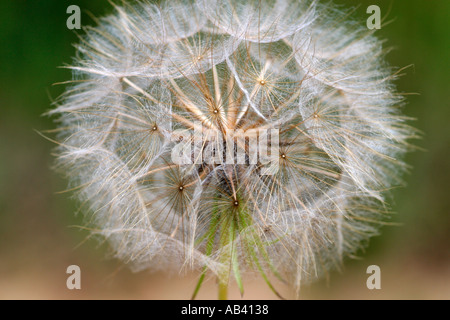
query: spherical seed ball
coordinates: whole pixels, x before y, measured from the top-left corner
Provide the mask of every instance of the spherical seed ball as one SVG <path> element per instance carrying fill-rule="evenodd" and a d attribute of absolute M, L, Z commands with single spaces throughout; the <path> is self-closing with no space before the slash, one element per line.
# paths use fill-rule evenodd
<path fill-rule="evenodd" d="M 381 42 L 360 22 L 346 21 L 346 14 L 331 6 L 307 0 L 243 1 L 190 0 L 186 1 L 162 1 L 159 5 L 144 1 L 115 5 L 115 13 L 101 19 L 97 27 L 87 27 L 73 66 L 74 80 L 52 114 L 59 114 L 58 166 L 76 188 L 84 212 L 95 233 L 105 238 L 116 256 L 134 269 L 166 270 L 207 269 L 217 276 L 223 286 L 231 276 L 241 285 L 241 272 L 253 270 L 264 274 L 275 273 L 293 284 L 296 290 L 340 264 L 345 256 L 353 254 L 378 230 L 386 190 L 399 183 L 405 165 L 400 158 L 409 148 L 407 140 L 415 134 L 398 110 L 403 98 L 392 87 L 393 71 L 384 63 Z M 276 130 L 279 140 L 270 140 L 270 146 L 277 144 L 276 170 L 263 170 L 271 164 L 250 156 L 252 148 L 237 144 L 234 149 L 226 146 L 225 132 L 233 132 L 235 139 L 249 139 L 268 129 Z M 230 151 L 232 157 L 241 150 L 245 161 L 225 161 L 220 155 Z M 174 160 L 174 150 L 183 151 L 183 165 Z"/>

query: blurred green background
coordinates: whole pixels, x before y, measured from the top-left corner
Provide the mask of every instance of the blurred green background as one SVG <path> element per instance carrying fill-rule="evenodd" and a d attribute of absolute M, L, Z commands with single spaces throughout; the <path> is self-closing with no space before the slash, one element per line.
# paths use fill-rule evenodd
<path fill-rule="evenodd" d="M 77 204 L 70 193 L 57 193 L 65 189 L 67 183 L 51 170 L 53 145 L 35 132 L 55 128 L 53 120 L 41 115 L 50 108 L 51 101 L 63 91 L 63 87 L 51 84 L 71 79 L 71 72 L 57 67 L 71 62 L 74 51 L 72 44 L 77 42 L 76 34 L 66 28 L 66 8 L 74 3 L 82 9 L 82 25 L 94 24 L 87 11 L 99 16 L 113 11 L 107 0 L 45 0 L 5 0 L 0 2 L 0 254 L 0 299 L 46 299 L 111 298 L 188 299 L 195 286 L 196 274 L 183 277 L 144 272 L 133 274 L 119 262 L 108 258 L 106 248 L 87 238 L 88 233 L 74 226 L 82 224 L 81 215 L 75 215 Z M 411 123 L 423 132 L 423 139 L 414 142 L 425 150 L 408 154 L 407 161 L 412 166 L 410 174 L 405 177 L 407 185 L 395 190 L 391 203 L 395 213 L 391 220 L 402 225 L 383 227 L 381 236 L 372 239 L 366 252 L 361 252 L 359 260 L 348 260 L 343 271 L 331 273 L 331 277 L 304 288 L 302 298 L 343 299 L 432 299 L 450 299 L 450 93 L 449 89 L 450 59 L 450 0 L 360 1 L 339 0 L 334 2 L 347 6 L 355 6 L 355 15 L 364 25 L 367 18 L 366 7 L 376 3 L 391 22 L 375 33 L 380 37 L 387 39 L 386 46 L 395 48 L 388 56 L 389 64 L 402 67 L 411 65 L 397 83 L 400 92 L 418 94 L 409 96 L 403 113 L 418 120 Z M 247 280 L 245 299 L 276 299 L 259 277 Z M 66 267 L 73 264 L 80 265 L 82 272 L 82 290 L 69 291 L 66 287 Z M 366 269 L 371 263 L 381 267 L 382 289 L 371 291 L 366 288 Z M 215 282 L 210 280 L 199 293 L 199 298 L 215 298 Z M 289 299 L 292 294 L 284 284 L 276 283 L 277 288 Z M 232 287 L 229 298 L 239 298 L 238 290 Z"/>

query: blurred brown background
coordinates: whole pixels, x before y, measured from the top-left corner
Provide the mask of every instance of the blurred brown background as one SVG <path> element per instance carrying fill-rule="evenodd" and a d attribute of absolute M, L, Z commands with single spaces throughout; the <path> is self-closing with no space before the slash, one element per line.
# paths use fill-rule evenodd
<path fill-rule="evenodd" d="M 85 241 L 89 234 L 75 226 L 82 225 L 81 215 L 75 215 L 77 204 L 70 193 L 57 194 L 65 188 L 67 183 L 51 170 L 53 145 L 33 131 L 54 128 L 52 120 L 40 115 L 50 108 L 50 100 L 62 92 L 63 87 L 53 87 L 53 83 L 70 79 L 70 71 L 56 68 L 70 61 L 75 52 L 71 44 L 77 41 L 74 33 L 66 28 L 66 8 L 73 3 L 79 5 L 83 11 L 82 24 L 93 24 L 86 10 L 100 16 L 112 11 L 107 1 L 72 1 L 50 0 L 42 1 L 9 0 L 0 2 L 0 182 L 0 299 L 190 299 L 198 275 L 192 274 L 185 277 L 144 272 L 133 274 L 118 261 L 108 258 L 107 248 L 92 240 Z M 411 173 L 406 178 L 407 186 L 395 190 L 391 203 L 396 215 L 391 219 L 402 226 L 383 227 L 381 236 L 372 239 L 366 252 L 361 252 L 359 260 L 348 260 L 342 272 L 333 272 L 329 277 L 303 289 L 302 299 L 450 299 L 450 124 L 449 86 L 450 28 L 448 18 L 450 11 L 450 0 L 420 1 L 360 1 L 340 0 L 335 2 L 345 5 L 356 5 L 355 14 L 365 25 L 366 9 L 371 4 L 379 5 L 383 16 L 388 13 L 388 20 L 394 20 L 376 33 L 387 40 L 386 45 L 396 49 L 387 56 L 392 66 L 410 66 L 397 84 L 400 92 L 419 93 L 408 97 L 408 104 L 404 110 L 404 114 L 419 119 L 412 124 L 424 132 L 423 139 L 415 143 L 425 149 L 408 155 L 407 160 L 412 166 Z M 259 277 L 253 277 L 246 281 L 244 299 L 275 299 L 276 297 Z M 80 266 L 82 273 L 82 290 L 69 291 L 66 287 L 66 268 L 73 264 Z M 366 269 L 371 263 L 381 267 L 381 290 L 368 290 L 366 286 Z M 199 298 L 210 299 L 216 297 L 215 281 L 210 279 L 200 291 Z M 287 298 L 294 297 L 285 284 L 275 282 L 276 287 Z M 230 290 L 230 298 L 240 298 L 238 290 L 234 286 Z"/>

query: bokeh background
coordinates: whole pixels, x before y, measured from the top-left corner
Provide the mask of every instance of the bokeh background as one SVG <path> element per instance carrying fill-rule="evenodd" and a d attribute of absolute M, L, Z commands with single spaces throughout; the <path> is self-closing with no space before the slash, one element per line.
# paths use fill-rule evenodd
<path fill-rule="evenodd" d="M 54 128 L 53 119 L 41 115 L 50 108 L 50 102 L 62 92 L 63 86 L 53 86 L 54 83 L 70 79 L 70 72 L 58 67 L 70 62 L 74 52 L 73 43 L 77 42 L 76 34 L 66 28 L 66 8 L 73 3 L 82 9 L 82 25 L 94 24 L 88 13 L 100 16 L 113 11 L 107 0 L 45 0 L 1 0 L 0 5 L 0 299 L 189 299 L 196 283 L 197 275 L 192 273 L 185 276 L 131 272 L 118 261 L 108 258 L 108 248 L 89 238 L 89 233 L 76 226 L 82 225 L 81 215 L 76 215 L 77 203 L 70 193 L 58 193 L 66 188 L 66 182 L 51 170 L 53 144 L 36 132 Z M 387 57 L 392 66 L 407 67 L 397 84 L 400 92 L 411 93 L 403 113 L 418 120 L 411 123 L 423 132 L 423 138 L 414 142 L 424 150 L 408 154 L 407 161 L 411 166 L 411 173 L 405 177 L 406 186 L 394 190 L 391 205 L 396 214 L 391 219 L 397 226 L 383 227 L 381 236 L 372 239 L 366 251 L 359 254 L 360 259 L 346 261 L 344 270 L 333 272 L 329 277 L 303 289 L 302 299 L 450 299 L 450 93 L 449 89 L 450 59 L 450 0 L 425 1 L 421 0 L 362 1 L 336 0 L 339 4 L 355 7 L 354 15 L 364 24 L 368 16 L 365 9 L 372 4 L 378 5 L 389 23 L 376 32 L 379 37 L 387 39 L 386 46 L 395 48 Z M 277 299 L 260 278 L 252 277 L 245 282 L 245 299 Z M 82 289 L 71 291 L 66 288 L 66 268 L 73 264 L 80 266 L 82 273 Z M 373 264 L 380 266 L 382 290 L 368 290 L 366 286 L 366 268 Z M 199 299 L 216 298 L 215 282 L 210 279 L 200 291 Z M 294 297 L 286 285 L 275 281 L 275 286 L 287 298 Z M 240 298 L 238 290 L 234 286 L 230 290 L 230 298 Z"/>

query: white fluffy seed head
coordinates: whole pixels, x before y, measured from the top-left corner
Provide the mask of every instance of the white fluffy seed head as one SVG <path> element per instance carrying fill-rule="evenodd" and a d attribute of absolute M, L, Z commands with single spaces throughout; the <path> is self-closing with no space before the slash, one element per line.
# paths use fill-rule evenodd
<path fill-rule="evenodd" d="M 255 270 L 264 274 L 273 273 L 293 283 L 296 289 L 339 265 L 345 256 L 355 253 L 377 230 L 385 212 L 383 191 L 400 182 L 400 176 L 406 167 L 400 158 L 409 147 L 407 141 L 414 133 L 398 110 L 403 98 L 394 91 L 392 70 L 385 65 L 380 41 L 360 23 L 345 21 L 343 12 L 308 0 L 243 1 L 190 0 L 162 2 L 159 6 L 145 1 L 115 5 L 115 13 L 102 19 L 96 28 L 88 27 L 77 48 L 73 83 L 52 113 L 60 116 L 58 164 L 78 191 L 88 221 L 110 244 L 116 256 L 136 270 L 147 269 L 175 270 L 207 268 L 223 281 L 231 275 L 240 283 L 241 271 Z M 178 165 L 171 160 L 171 151 L 182 139 L 172 139 L 173 130 L 192 130 L 196 122 L 201 122 L 205 128 L 220 135 L 226 130 L 241 129 L 275 128 L 279 130 L 279 170 L 272 175 L 263 175 L 257 164 L 212 164 Z"/>

